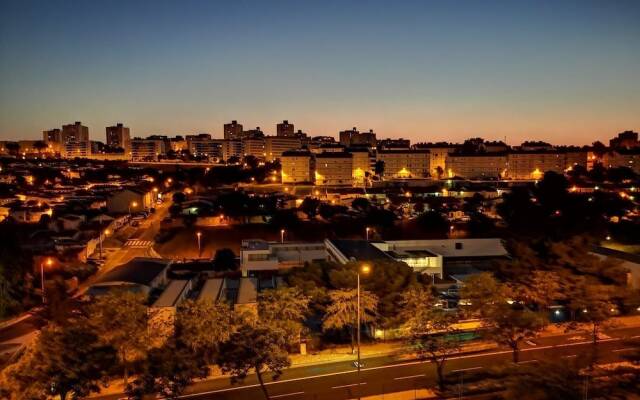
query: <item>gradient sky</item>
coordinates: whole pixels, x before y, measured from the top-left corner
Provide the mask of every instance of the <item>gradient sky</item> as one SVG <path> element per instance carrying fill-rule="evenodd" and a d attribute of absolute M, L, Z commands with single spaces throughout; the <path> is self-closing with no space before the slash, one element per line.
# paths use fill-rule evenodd
<path fill-rule="evenodd" d="M 258 126 L 273 134 L 276 123 L 285 118 L 311 135 L 332 134 L 353 127 L 376 130 L 378 137 L 404 137 L 416 141 L 458 141 L 474 135 L 518 144 L 524 139 L 538 139 L 560 144 L 588 144 L 597 139 L 605 141 L 622 130 L 640 130 L 640 1 L 521 1 L 453 0 L 431 1 L 157 1 L 62 1 L 0 0 L 0 140 L 40 138 L 42 130 L 79 120 L 89 127 L 92 139 L 104 140 L 104 126 L 123 121 L 135 136 L 205 132 L 221 137 L 223 123 L 237 118 L 247 128 Z"/>

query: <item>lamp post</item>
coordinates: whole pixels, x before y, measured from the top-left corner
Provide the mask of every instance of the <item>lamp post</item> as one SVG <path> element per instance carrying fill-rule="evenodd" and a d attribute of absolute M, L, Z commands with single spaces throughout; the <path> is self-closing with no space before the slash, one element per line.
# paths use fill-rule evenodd
<path fill-rule="evenodd" d="M 358 389 L 358 397 L 360 397 L 360 391 L 361 379 L 360 379 L 361 361 L 360 345 L 361 337 L 361 328 L 360 293 L 360 273 L 367 274 L 370 272 L 370 265 L 364 264 L 357 272 L 357 336 L 357 367 Z"/>
<path fill-rule="evenodd" d="M 41 284 L 42 300 L 43 305 L 46 301 L 45 294 L 44 271 L 44 265 L 46 262 L 47 266 L 52 266 L 53 262 L 51 258 L 46 258 L 48 259 L 42 261 L 40 265 L 41 273 Z"/>
<path fill-rule="evenodd" d="M 198 259 L 201 255 L 201 235 L 202 235 L 200 231 L 199 230 L 196 234 L 197 238 L 198 250 Z"/>
<path fill-rule="evenodd" d="M 366 241 L 369 241 L 369 237 L 370 227 L 366 227 L 365 231 L 366 235 Z"/>
<path fill-rule="evenodd" d="M 280 233 L 281 237 L 281 243 L 285 243 L 284 242 L 285 229 L 281 229 Z"/>
<path fill-rule="evenodd" d="M 129 205 L 128 209 L 129 219 L 129 223 L 131 223 L 131 209 L 137 207 L 138 203 L 136 201 L 132 201 Z"/>

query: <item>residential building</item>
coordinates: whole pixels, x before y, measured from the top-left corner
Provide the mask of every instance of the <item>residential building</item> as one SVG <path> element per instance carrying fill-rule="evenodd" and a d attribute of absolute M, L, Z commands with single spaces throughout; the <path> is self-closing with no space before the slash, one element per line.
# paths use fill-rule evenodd
<path fill-rule="evenodd" d="M 248 156 L 252 156 L 262 160 L 266 159 L 265 144 L 265 138 L 257 135 L 248 135 L 242 138 L 242 154 L 244 157 Z"/>
<path fill-rule="evenodd" d="M 73 124 L 63 125 L 61 133 L 61 143 L 74 142 L 89 142 L 89 131 L 88 127 L 84 126 L 78 120 Z"/>
<path fill-rule="evenodd" d="M 566 168 L 565 156 L 554 150 L 550 151 L 542 150 L 533 150 L 531 151 L 512 151 L 507 156 L 508 165 L 506 171 L 505 177 L 518 180 L 540 180 L 544 175 L 544 173 L 550 171 L 562 174 Z"/>
<path fill-rule="evenodd" d="M 364 185 L 367 181 L 367 176 L 373 174 L 372 161 L 372 157 L 369 149 L 364 147 L 358 148 L 348 148 L 348 153 L 352 155 L 352 173 L 353 181 L 355 185 Z"/>
<path fill-rule="evenodd" d="M 384 162 L 384 169 L 383 176 L 387 179 L 412 179 L 425 178 L 429 176 L 430 160 L 430 154 L 429 150 L 419 149 L 408 149 L 404 150 L 377 150 L 376 160 Z"/>
<path fill-rule="evenodd" d="M 355 126 L 350 130 L 346 130 L 339 133 L 340 144 L 347 147 L 352 146 L 366 146 L 375 147 L 377 143 L 376 135 L 371 129 L 367 132 L 359 132 Z"/>
<path fill-rule="evenodd" d="M 301 149 L 301 138 L 293 136 L 277 135 L 279 136 L 267 136 L 264 138 L 266 158 L 267 161 L 273 161 L 280 158 L 283 152 L 291 150 Z"/>
<path fill-rule="evenodd" d="M 459 177 L 470 179 L 499 179 L 505 175 L 507 168 L 507 153 L 453 153 L 447 156 L 445 164 L 446 175 L 448 178 Z"/>
<path fill-rule="evenodd" d="M 61 143 L 62 141 L 62 132 L 60 129 L 54 128 L 55 129 L 47 130 L 43 131 L 43 140 L 47 143 Z"/>
<path fill-rule="evenodd" d="M 314 159 L 311 153 L 305 150 L 292 150 L 283 152 L 280 158 L 281 168 L 281 179 L 283 184 L 287 184 L 310 183 L 314 181 Z"/>
<path fill-rule="evenodd" d="M 230 158 L 235 157 L 242 158 L 242 141 L 239 139 L 225 139 L 222 143 L 222 156 L 224 161 L 228 162 Z"/>
<path fill-rule="evenodd" d="M 175 136 L 177 137 L 170 138 L 169 141 L 169 147 L 167 151 L 171 150 L 177 153 L 179 153 L 185 150 L 188 150 L 188 147 L 187 142 L 184 137 L 180 136 Z"/>
<path fill-rule="evenodd" d="M 324 152 L 315 156 L 315 184 L 323 186 L 334 186 L 353 185 L 353 156 L 349 153 L 334 153 Z"/>
<path fill-rule="evenodd" d="M 165 141 L 159 138 L 157 139 L 146 138 L 148 139 L 134 138 L 131 142 L 131 161 L 157 161 L 160 155 L 164 155 L 166 152 Z"/>
<path fill-rule="evenodd" d="M 640 147 L 640 141 L 638 141 L 638 133 L 633 131 L 627 131 L 620 133 L 614 138 L 610 140 L 610 147 L 613 149 L 624 148 L 628 149 L 636 147 Z"/>
<path fill-rule="evenodd" d="M 388 139 L 378 140 L 377 143 L 377 149 L 395 150 L 408 149 L 410 148 L 410 140 L 401 138 L 397 139 L 392 139 L 386 138 Z"/>
<path fill-rule="evenodd" d="M 212 139 L 210 134 L 202 133 L 204 134 L 192 135 L 187 135 L 186 138 L 187 148 L 191 155 L 202 157 L 208 157 L 218 159 L 222 158 L 223 154 L 222 144 L 223 140 Z"/>
<path fill-rule="evenodd" d="M 633 170 L 635 173 L 640 174 L 640 147 L 630 149 L 620 148 L 611 151 L 604 154 L 603 161 L 604 166 L 610 168 L 623 167 L 627 167 Z"/>
<path fill-rule="evenodd" d="M 457 149 L 457 146 L 446 143 L 420 143 L 413 146 L 414 149 L 425 149 L 429 150 L 429 168 L 430 176 L 435 179 L 441 179 L 446 177 L 446 158 Z"/>
<path fill-rule="evenodd" d="M 291 137 L 295 136 L 294 125 L 289 123 L 288 120 L 283 120 L 283 122 L 276 125 L 277 136 L 282 137 L 282 136 Z"/>
<path fill-rule="evenodd" d="M 152 191 L 148 191 L 138 188 L 125 188 L 125 189 L 113 192 L 107 198 L 106 205 L 109 213 L 133 213 L 150 209 L 150 208 L 155 207 L 154 200 L 154 195 Z"/>
<path fill-rule="evenodd" d="M 91 154 L 91 145 L 90 141 L 68 141 L 62 144 L 61 155 L 65 158 L 88 158 Z"/>
<path fill-rule="evenodd" d="M 128 127 L 124 127 L 122 123 L 118 123 L 113 126 L 106 127 L 106 145 L 115 148 L 122 148 L 126 154 L 130 153 L 131 149 L 131 145 L 130 130 Z"/>
<path fill-rule="evenodd" d="M 224 124 L 223 129 L 224 139 L 238 139 L 242 138 L 243 134 L 243 125 L 238 123 L 235 119 L 230 123 Z"/>

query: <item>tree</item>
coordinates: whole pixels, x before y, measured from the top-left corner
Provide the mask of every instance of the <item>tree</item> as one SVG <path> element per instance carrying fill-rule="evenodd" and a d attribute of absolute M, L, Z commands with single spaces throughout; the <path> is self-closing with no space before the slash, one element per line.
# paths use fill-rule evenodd
<path fill-rule="evenodd" d="M 143 371 L 125 390 L 129 398 L 142 399 L 145 394 L 156 394 L 164 398 L 177 399 L 196 378 L 202 379 L 208 377 L 209 367 L 206 361 L 196 353 L 173 340 L 169 340 L 161 347 L 151 349 L 145 359 Z"/>
<path fill-rule="evenodd" d="M 357 289 L 349 290 L 335 290 L 329 292 L 330 304 L 327 308 L 325 316 L 323 320 L 323 330 L 334 329 L 341 329 L 348 328 L 351 336 L 351 350 L 354 351 L 355 329 L 360 325 L 357 320 Z M 374 321 L 377 309 L 378 299 L 375 295 L 367 291 L 361 290 L 360 294 L 361 322 L 369 322 Z"/>
<path fill-rule="evenodd" d="M 89 307 L 89 321 L 100 340 L 116 349 L 123 371 L 123 378 L 125 386 L 127 385 L 129 363 L 133 360 L 139 358 L 144 355 L 148 347 L 149 339 L 147 334 L 149 317 L 148 309 L 145 303 L 145 298 L 143 294 L 126 291 L 112 291 L 97 298 L 95 302 Z"/>
<path fill-rule="evenodd" d="M 48 147 L 46 143 L 44 141 L 40 140 L 34 142 L 33 147 L 35 149 L 39 152 L 41 152 L 42 151 Z"/>
<path fill-rule="evenodd" d="M 320 200 L 310 197 L 306 197 L 303 201 L 300 206 L 300 210 L 307 215 L 308 219 L 313 219 L 317 215 L 318 209 L 320 205 Z"/>
<path fill-rule="evenodd" d="M 369 200 L 365 198 L 361 197 L 358 197 L 352 201 L 351 206 L 353 209 L 358 210 L 363 212 L 367 211 L 371 208 L 371 204 Z"/>
<path fill-rule="evenodd" d="M 473 277 L 466 282 L 462 292 L 462 298 L 470 302 L 468 308 L 477 313 L 486 329 L 486 334 L 498 343 L 509 346 L 513 353 L 513 361 L 517 364 L 519 357 L 520 344 L 524 339 L 536 337 L 546 324 L 546 320 L 543 314 L 524 309 L 517 303 L 513 301 L 514 296 L 508 286 L 499 282 L 490 273 L 483 273 Z"/>
<path fill-rule="evenodd" d="M 437 166 L 436 169 L 437 178 L 440 180 L 444 175 L 444 170 L 441 166 Z"/>
<path fill-rule="evenodd" d="M 50 325 L 42 330 L 32 350 L 23 355 L 23 359 L 8 371 L 6 376 L 12 383 L 13 389 L 18 391 L 18 398 L 21 398 L 20 393 L 29 393 L 40 398 L 56 396 L 64 400 L 71 394 L 73 398 L 85 397 L 91 393 L 99 391 L 99 383 L 106 376 L 116 359 L 115 350 L 110 346 L 101 344 L 97 336 L 90 331 L 81 321 L 75 321 L 64 326 Z"/>
<path fill-rule="evenodd" d="M 441 391 L 444 389 L 444 368 L 446 360 L 453 354 L 459 352 L 461 348 L 460 340 L 454 325 L 457 320 L 456 316 L 442 309 L 433 308 L 430 306 L 426 306 L 431 308 L 428 313 L 422 313 L 426 320 L 420 321 L 425 329 L 413 329 L 412 332 L 410 342 L 415 348 L 418 358 L 424 360 L 428 360 L 436 365 L 436 369 L 438 378 L 438 385 Z"/>
<path fill-rule="evenodd" d="M 16 156 L 19 154 L 20 148 L 21 147 L 19 143 L 17 142 L 8 142 L 5 144 L 5 148 L 8 150 L 9 154 Z"/>
<path fill-rule="evenodd" d="M 418 216 L 416 219 L 416 223 L 421 229 L 435 234 L 441 236 L 446 235 L 449 230 L 449 224 L 445 218 L 438 212 L 434 211 L 426 211 Z"/>
<path fill-rule="evenodd" d="M 226 271 L 233 270 L 237 269 L 236 256 L 232 249 L 227 248 L 217 249 L 214 258 L 214 269 L 217 271 Z"/>
<path fill-rule="evenodd" d="M 199 301 L 187 300 L 181 304 L 178 309 L 176 323 L 176 337 L 179 342 L 188 348 L 195 354 L 199 354 L 203 356 L 206 361 L 213 362 L 218 352 L 220 344 L 229 339 L 230 335 L 236 329 L 236 316 L 232 309 L 228 304 L 223 302 Z"/>
<path fill-rule="evenodd" d="M 380 160 L 377 160 L 374 166 L 374 171 L 377 176 L 382 177 L 384 173 L 385 169 L 385 165 L 384 161 Z"/>
<path fill-rule="evenodd" d="M 527 304 L 532 304 L 537 306 L 539 310 L 546 310 L 556 300 L 562 298 L 561 291 L 560 277 L 556 272 L 539 270 L 535 270 L 528 274 L 524 278 L 522 284 L 511 285 L 511 291 L 515 298 Z"/>
<path fill-rule="evenodd" d="M 584 277 L 580 277 L 570 287 L 568 297 L 571 299 L 569 303 L 569 308 L 574 315 L 576 321 L 590 325 L 590 333 L 592 337 L 592 343 L 595 349 L 597 345 L 601 328 L 615 313 L 615 307 L 612 301 L 612 287 L 592 282 Z"/>
<path fill-rule="evenodd" d="M 310 298 L 304 295 L 300 289 L 294 288 L 281 287 L 273 290 L 266 290 L 260 293 L 258 301 L 258 311 L 261 321 L 266 324 L 273 325 L 277 327 L 285 332 L 289 343 L 295 341 L 299 342 L 302 328 L 302 323 L 309 310 L 309 306 Z"/>
<path fill-rule="evenodd" d="M 186 197 L 185 193 L 178 191 L 173 193 L 172 198 L 173 202 L 177 204 L 180 204 L 186 201 Z"/>
<path fill-rule="evenodd" d="M 584 399 L 584 387 L 585 377 L 581 374 L 577 363 L 573 360 L 557 360 L 549 361 L 541 360 L 540 363 L 514 366 L 507 371 L 505 399 L 512 400 L 522 399 L 539 400 L 579 400 Z"/>
<path fill-rule="evenodd" d="M 401 306 L 401 310 L 400 314 L 406 328 L 408 328 L 410 332 L 417 331 L 425 331 L 425 321 L 429 320 L 431 310 L 436 304 L 436 298 L 430 290 L 420 286 L 416 286 L 406 291 L 402 295 Z"/>
<path fill-rule="evenodd" d="M 230 336 L 229 340 L 222 344 L 218 363 L 223 372 L 231 374 L 233 380 L 243 380 L 252 368 L 255 372 L 266 400 L 270 398 L 263 380 L 263 373 L 269 370 L 272 374 L 272 378 L 276 379 L 282 374 L 282 370 L 290 365 L 290 360 L 286 351 L 286 338 L 282 331 L 266 325 L 253 326 L 245 324 Z"/>

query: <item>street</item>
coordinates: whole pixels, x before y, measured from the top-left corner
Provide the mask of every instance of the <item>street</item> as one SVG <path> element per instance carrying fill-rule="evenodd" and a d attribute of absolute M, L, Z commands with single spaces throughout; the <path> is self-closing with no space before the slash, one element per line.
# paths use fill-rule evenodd
<path fill-rule="evenodd" d="M 273 382 L 265 372 L 267 389 L 272 398 L 283 398 L 297 400 L 342 400 L 361 396 L 412 390 L 435 386 L 436 382 L 435 366 L 431 363 L 413 360 L 403 361 L 391 356 L 369 358 L 364 360 L 365 367 L 361 370 L 359 386 L 356 371 L 350 362 L 344 362 L 295 367 L 285 370 L 279 380 Z M 590 349 L 592 343 L 586 335 L 574 333 L 563 335 L 536 339 L 529 344 L 525 344 L 520 355 L 520 364 L 532 363 L 542 359 L 558 360 L 576 357 Z M 255 375 L 251 375 L 240 384 L 232 384 L 228 378 L 213 379 L 194 384 L 182 398 L 203 400 L 208 399 L 254 399 L 263 397 Z M 463 382 L 465 372 L 488 369 L 494 366 L 511 362 L 512 354 L 510 350 L 502 349 L 484 352 L 463 354 L 451 357 L 447 362 L 445 368 L 448 375 L 457 374 Z M 608 334 L 609 338 L 601 340 L 598 346 L 599 362 L 610 362 L 618 360 L 623 353 L 634 349 L 640 344 L 640 327 L 611 330 Z M 112 400 L 122 397 L 117 395 L 99 397 L 105 400 Z M 635 344 L 629 344 L 629 340 L 634 340 Z"/>

